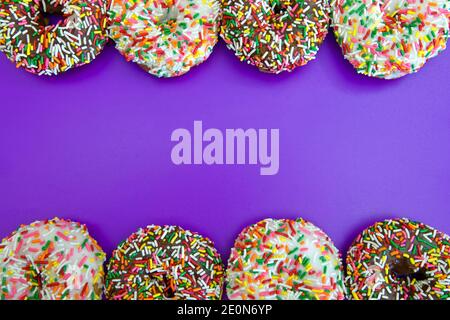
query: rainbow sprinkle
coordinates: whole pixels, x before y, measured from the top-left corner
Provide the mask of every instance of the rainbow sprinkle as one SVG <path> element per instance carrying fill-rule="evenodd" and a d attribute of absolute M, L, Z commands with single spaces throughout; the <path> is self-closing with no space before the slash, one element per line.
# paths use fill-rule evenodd
<path fill-rule="evenodd" d="M 67 70 L 90 63 L 102 50 L 108 39 L 106 34 L 107 18 L 107 0 L 2 0 L 0 4 L 0 51 L 4 52 L 12 62 L 30 72 L 39 75 L 56 75 Z M 43 13 L 61 13 L 65 19 L 54 25 L 47 25 L 44 18 Z"/>
<path fill-rule="evenodd" d="M 221 298 L 224 268 L 220 257 L 210 240 L 194 233 L 176 226 L 159 226 L 151 225 L 131 235 L 127 240 L 122 242 L 114 252 L 110 261 L 106 278 L 106 297 L 111 300 L 216 300 Z"/>
<path fill-rule="evenodd" d="M 220 19 L 220 3 L 216 0 L 113 0 L 110 12 L 111 25 L 109 30 L 110 36 L 116 43 L 116 47 L 125 57 L 128 61 L 132 61 L 136 63 L 149 73 L 159 77 L 172 77 L 184 74 L 193 67 L 205 61 L 210 55 L 218 39 L 218 26 Z"/>
<path fill-rule="evenodd" d="M 75 222 L 56 218 L 46 221 L 36 221 L 29 225 L 22 225 L 14 232 L 0 243 L 0 299 L 5 300 L 77 300 L 98 299 L 102 298 L 104 272 L 103 265 L 105 258 L 105 254 L 95 240 L 91 238 L 85 226 Z"/>
<path fill-rule="evenodd" d="M 242 61 L 246 60 L 250 64 L 255 66 L 264 72 L 273 73 L 279 73 L 283 71 L 291 71 L 297 67 L 305 65 L 309 61 L 315 58 L 321 44 L 327 35 L 329 23 L 329 14 L 330 8 L 327 0 L 308 1 L 302 0 L 222 0 L 223 12 L 221 35 L 229 49 L 233 50 L 238 58 Z"/>
<path fill-rule="evenodd" d="M 347 255 L 347 273 L 346 282 L 348 289 L 348 298 L 358 300 L 421 300 L 450 299 L 450 237 L 424 224 L 403 218 L 379 222 L 364 230 L 355 240 Z"/>
<path fill-rule="evenodd" d="M 333 0 L 331 6 L 335 8 L 333 12 L 332 23 L 337 41 L 341 46 L 345 57 L 359 73 L 370 76 L 388 79 L 398 78 L 408 74 L 416 72 L 425 64 L 427 60 L 436 56 L 446 48 L 446 42 L 449 36 L 450 12 L 450 2 L 446 0 Z"/>
<path fill-rule="evenodd" d="M 344 296 L 343 271 L 338 251 L 325 233 L 312 224 L 302 219 L 294 220 L 281 219 L 281 220 L 266 219 L 244 229 L 237 238 L 228 262 L 226 290 L 228 297 L 233 300 L 242 299 L 258 300 L 262 299 L 295 300 L 324 300 L 337 299 L 342 300 Z"/>

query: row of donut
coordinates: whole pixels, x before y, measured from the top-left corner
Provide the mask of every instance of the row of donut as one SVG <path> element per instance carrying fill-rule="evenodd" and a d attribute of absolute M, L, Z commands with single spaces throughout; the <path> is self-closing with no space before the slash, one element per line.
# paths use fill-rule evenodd
<path fill-rule="evenodd" d="M 428 59 L 436 56 L 445 49 L 450 27 L 450 0 L 331 0 L 178 0 L 1 0 L 0 5 L 0 50 L 16 65 L 38 75 L 54 75 L 91 62 L 103 49 L 109 38 L 113 39 L 117 48 L 125 57 L 127 61 L 133 61 L 150 74 L 160 77 L 170 77 L 182 75 L 208 58 L 218 40 L 219 33 L 229 49 L 233 50 L 239 59 L 255 66 L 263 72 L 276 73 L 292 70 L 314 59 L 327 33 L 330 22 L 345 57 L 360 74 L 389 79 L 396 78 L 418 71 Z M 65 19 L 55 24 L 50 24 L 45 14 L 61 13 Z"/>
<path fill-rule="evenodd" d="M 21 226 L 0 243 L 0 299 L 101 299 L 104 293 L 108 300 L 153 300 L 157 299 L 204 300 L 221 299 L 225 281 L 228 299 L 333 300 L 351 299 L 362 300 L 369 299 L 412 300 L 433 299 L 450 300 L 450 237 L 425 224 L 405 219 L 394 219 L 375 223 L 357 236 L 347 254 L 345 275 L 339 252 L 326 234 L 313 224 L 302 219 L 266 219 L 245 228 L 236 239 L 229 258 L 226 272 L 220 256 L 211 241 L 197 233 L 185 230 L 177 226 L 148 226 L 132 234 L 115 249 L 107 265 L 106 276 L 103 266 L 107 255 L 89 234 L 86 227 L 76 222 L 56 218 Z"/>

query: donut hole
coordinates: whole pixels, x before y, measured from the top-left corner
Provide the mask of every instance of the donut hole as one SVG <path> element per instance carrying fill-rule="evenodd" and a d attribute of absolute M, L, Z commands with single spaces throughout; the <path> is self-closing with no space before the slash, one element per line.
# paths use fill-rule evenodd
<path fill-rule="evenodd" d="M 283 9 L 281 5 L 282 4 L 276 3 L 273 7 L 272 9 L 274 14 L 276 15 L 280 15 L 283 11 Z"/>
<path fill-rule="evenodd" d="M 175 297 L 175 293 L 176 293 L 174 289 L 173 280 L 168 279 L 167 276 L 163 276 L 164 288 L 163 294 L 166 299 L 174 299 Z"/>
<path fill-rule="evenodd" d="M 167 287 L 166 288 L 164 292 L 164 294 L 165 298 L 170 299 L 174 299 L 175 297 L 175 291 L 171 289 L 173 288 Z"/>
<path fill-rule="evenodd" d="M 174 25 L 177 21 L 180 14 L 180 13 L 177 7 L 170 7 L 165 10 L 164 11 L 160 18 L 159 23 L 161 24 Z"/>
<path fill-rule="evenodd" d="M 56 11 L 54 12 L 43 12 L 42 15 L 42 19 L 45 26 L 53 26 L 61 24 L 64 20 L 65 18 L 64 14 L 60 11 Z"/>
<path fill-rule="evenodd" d="M 396 278 L 401 281 L 411 282 L 413 280 L 420 281 L 428 280 L 427 269 L 423 268 L 417 268 L 408 261 L 409 260 L 404 259 L 399 261 L 392 266 L 392 271 Z"/>
<path fill-rule="evenodd" d="M 426 271 L 427 270 L 421 269 L 417 270 L 419 271 L 408 273 L 396 273 L 394 272 L 398 280 L 399 279 L 404 281 L 413 280 L 420 281 L 427 280 L 428 278 Z"/>

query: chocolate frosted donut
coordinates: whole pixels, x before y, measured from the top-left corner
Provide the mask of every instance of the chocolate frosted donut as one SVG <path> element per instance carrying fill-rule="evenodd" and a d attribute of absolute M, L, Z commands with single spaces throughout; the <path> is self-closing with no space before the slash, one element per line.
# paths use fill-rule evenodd
<path fill-rule="evenodd" d="M 347 255 L 347 276 L 346 281 L 349 299 L 361 300 L 365 299 L 378 300 L 384 299 L 399 300 L 450 299 L 450 237 L 422 223 L 411 221 L 407 219 L 395 219 L 379 222 L 363 231 L 355 240 Z"/>
<path fill-rule="evenodd" d="M 257 67 L 263 72 L 274 73 L 279 73 L 283 71 L 291 71 L 297 67 L 304 65 L 314 58 L 327 33 L 329 22 L 329 5 L 327 0 L 308 0 L 304 1 L 286 0 L 222 0 L 223 12 L 221 35 L 229 49 L 233 50 L 239 59 Z"/>
<path fill-rule="evenodd" d="M 0 50 L 18 67 L 22 67 L 29 72 L 41 75 L 56 75 L 72 68 L 90 63 L 103 49 L 107 41 L 106 29 L 108 0 L 31 0 L 27 1 L 3 0 L 0 3 Z M 60 14 L 64 19 L 54 25 L 48 24 L 45 14 Z"/>
<path fill-rule="evenodd" d="M 106 298 L 113 300 L 212 300 L 221 299 L 222 289 L 224 268 L 220 257 L 210 240 L 199 235 L 176 226 L 156 226 L 152 225 L 140 230 L 132 235 L 115 250 L 109 263 L 106 279 Z"/>

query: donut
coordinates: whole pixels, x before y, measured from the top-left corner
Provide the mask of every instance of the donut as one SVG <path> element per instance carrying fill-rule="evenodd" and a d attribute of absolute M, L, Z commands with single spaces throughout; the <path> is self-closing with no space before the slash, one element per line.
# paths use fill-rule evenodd
<path fill-rule="evenodd" d="M 234 51 L 239 60 L 244 61 L 256 67 L 263 72 L 279 74 L 284 71 L 291 71 L 297 67 L 304 65 L 315 57 L 328 32 L 330 8 L 327 0 L 304 0 L 300 1 L 288 0 L 222 0 L 223 15 L 220 33 L 228 48 Z"/>
<path fill-rule="evenodd" d="M 181 228 L 177 226 L 162 226 L 150 225 L 129 236 L 127 240 L 123 241 L 113 253 L 108 265 L 105 289 L 107 299 L 112 300 L 217 300 L 221 298 L 223 281 L 224 269 L 221 259 L 212 242 L 198 234 Z"/>
<path fill-rule="evenodd" d="M 369 76 L 387 79 L 395 79 L 417 71 L 424 66 L 427 60 L 436 56 L 446 48 L 446 42 L 449 36 L 450 2 L 446 0 L 332 0 L 331 5 L 334 9 L 332 16 L 332 24 L 337 41 L 341 47 L 345 57 L 359 73 Z"/>
<path fill-rule="evenodd" d="M 355 300 L 430 300 L 450 299 L 450 237 L 429 226 L 403 218 L 378 222 L 363 231 L 354 241 L 347 255 L 347 271 L 346 282 L 348 290 L 348 298 Z"/>
<path fill-rule="evenodd" d="M 94 239 L 90 236 L 85 225 L 67 220 L 56 218 L 51 220 L 37 221 L 27 225 L 22 225 L 14 232 L 3 240 L 0 245 L 0 300 L 96 300 L 102 297 L 104 278 L 103 264 L 105 260 L 105 254 Z"/>
<path fill-rule="evenodd" d="M 293 220 L 283 219 L 266 219 L 246 228 L 239 234 L 231 251 L 226 276 L 226 288 L 228 297 L 232 300 L 338 300 L 344 299 L 345 293 L 343 278 L 343 270 L 338 250 L 324 232 L 312 224 L 302 219 Z"/>
<path fill-rule="evenodd" d="M 128 61 L 132 61 L 136 63 L 147 72 L 158 77 L 175 77 L 186 73 L 193 67 L 205 61 L 210 55 L 218 39 L 218 32 L 221 12 L 219 0 L 112 0 L 112 6 L 110 12 L 111 25 L 109 29 L 110 37 L 116 42 L 116 47 Z"/>
<path fill-rule="evenodd" d="M 16 66 L 38 75 L 57 75 L 70 69 L 90 63 L 103 49 L 108 39 L 107 34 L 107 8 L 108 0 L 1 0 L 0 5 L 0 49 Z M 64 19 L 54 25 L 48 24 L 47 14 L 60 14 Z"/>

